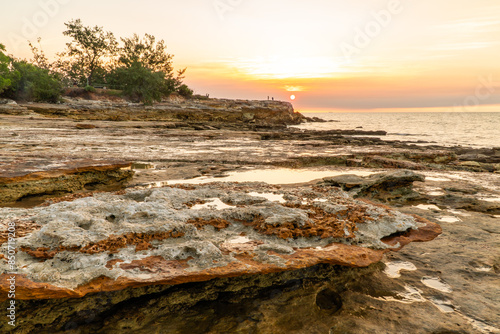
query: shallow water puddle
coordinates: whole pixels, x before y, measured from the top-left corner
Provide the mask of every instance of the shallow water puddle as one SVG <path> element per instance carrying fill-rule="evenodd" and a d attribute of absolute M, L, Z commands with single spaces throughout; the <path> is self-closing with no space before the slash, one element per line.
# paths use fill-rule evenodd
<path fill-rule="evenodd" d="M 446 293 L 450 293 L 453 291 L 451 287 L 446 283 L 436 277 L 426 277 L 428 276 L 421 278 L 421 282 L 428 287 Z"/>
<path fill-rule="evenodd" d="M 455 313 L 462 317 L 478 331 L 485 334 L 496 333 L 500 333 L 500 329 L 489 324 L 484 321 L 473 318 L 460 312 L 458 308 L 453 305 L 451 301 L 434 297 L 427 297 L 422 296 L 422 291 L 412 286 L 405 285 L 405 291 L 397 293 L 396 297 L 389 296 L 383 297 L 372 297 L 375 299 L 390 302 L 397 302 L 407 304 L 412 304 L 416 302 L 430 302 L 440 311 L 444 313 Z M 422 278 L 422 283 L 427 286 L 442 292 L 451 293 L 452 291 L 451 287 L 447 284 L 443 282 L 438 278 L 428 277 Z"/>
<path fill-rule="evenodd" d="M 421 204 L 414 207 L 424 210 L 434 210 L 441 211 L 441 209 L 435 205 L 427 205 Z"/>
<path fill-rule="evenodd" d="M 440 222 L 453 223 L 460 222 L 461 220 L 459 218 L 451 216 L 445 216 L 438 219 Z"/>
<path fill-rule="evenodd" d="M 227 176 L 219 178 L 209 177 L 203 177 L 187 180 L 177 180 L 167 181 L 167 184 L 201 184 L 215 182 L 264 182 L 270 184 L 287 184 L 302 183 L 322 178 L 348 174 L 354 174 L 360 176 L 368 176 L 376 173 L 363 170 L 335 171 L 300 169 L 284 169 L 270 169 L 252 170 L 240 172 L 230 172 Z"/>
<path fill-rule="evenodd" d="M 429 192 L 428 195 L 431 196 L 441 196 L 445 195 L 445 193 L 441 191 L 431 191 L 433 192 Z"/>
<path fill-rule="evenodd" d="M 386 267 L 384 271 L 385 274 L 390 278 L 397 278 L 401 277 L 400 271 L 403 270 L 413 271 L 417 270 L 416 266 L 412 263 L 410 262 L 399 261 L 395 262 L 389 262 L 385 263 Z"/>
<path fill-rule="evenodd" d="M 496 327 L 491 326 L 482 321 L 469 317 L 461 313 L 459 313 L 462 317 L 468 321 L 475 329 L 483 333 L 500 333 L 500 329 Z"/>
<path fill-rule="evenodd" d="M 426 194 L 430 196 L 441 196 L 445 195 L 442 188 L 436 187 L 425 187 Z"/>
<path fill-rule="evenodd" d="M 464 216 L 466 217 L 471 216 L 471 215 L 465 212 L 457 210 L 448 210 L 449 213 L 450 211 L 450 213 L 459 215 Z"/>
<path fill-rule="evenodd" d="M 500 330 L 497 328 L 489 325 L 483 321 L 478 320 L 468 316 L 459 311 L 449 300 L 442 300 L 435 298 L 429 298 L 428 300 L 443 313 L 452 313 L 456 312 L 460 316 L 466 320 L 469 324 L 477 330 L 482 333 L 500 333 Z"/>
<path fill-rule="evenodd" d="M 484 201 L 491 202 L 500 202 L 500 197 L 480 197 L 479 199 Z"/>
<path fill-rule="evenodd" d="M 449 300 L 441 300 L 433 298 L 429 298 L 429 301 L 441 311 L 441 312 L 446 313 L 450 313 L 455 312 L 455 308 L 451 303 Z"/>
<path fill-rule="evenodd" d="M 401 292 L 397 294 L 397 298 L 388 296 L 384 297 L 376 297 L 374 298 L 378 300 L 399 302 L 406 304 L 411 304 L 417 302 L 426 302 L 427 300 L 421 295 L 422 291 L 412 286 L 406 285 L 405 286 L 405 292 Z"/>
<path fill-rule="evenodd" d="M 284 199 L 284 195 L 269 193 L 264 193 L 252 192 L 247 195 L 249 195 L 253 197 L 259 197 L 264 198 L 268 200 L 273 202 L 286 203 L 286 200 Z"/>
<path fill-rule="evenodd" d="M 407 304 L 412 304 L 416 302 L 425 302 L 429 301 L 431 303 L 443 313 L 454 313 L 454 312 L 469 322 L 474 328 L 480 332 L 485 334 L 496 333 L 500 333 L 500 329 L 496 327 L 490 325 L 483 321 L 475 319 L 460 312 L 450 301 L 446 300 L 442 300 L 435 298 L 426 298 L 421 295 L 422 291 L 414 287 L 406 285 L 405 288 L 406 291 L 397 294 L 397 297 L 374 297 L 374 299 L 378 300 L 396 302 Z"/>
<path fill-rule="evenodd" d="M 222 210 L 226 209 L 235 207 L 231 206 L 224 203 L 218 198 L 210 198 L 207 203 L 203 204 L 198 204 L 193 206 L 192 209 L 193 210 L 209 209 L 216 210 Z"/>

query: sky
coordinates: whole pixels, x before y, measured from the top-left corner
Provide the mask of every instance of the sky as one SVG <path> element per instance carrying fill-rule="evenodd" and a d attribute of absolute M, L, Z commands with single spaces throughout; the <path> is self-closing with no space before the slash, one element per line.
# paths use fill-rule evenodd
<path fill-rule="evenodd" d="M 19 58 L 31 58 L 27 42 L 42 37 L 42 47 L 50 59 L 63 50 L 69 39 L 61 34 L 65 29 L 64 22 L 80 18 L 84 25 L 98 25 L 120 37 L 149 33 L 166 42 L 169 53 L 173 54 L 175 69 L 187 67 L 185 82 L 199 94 L 208 94 L 212 97 L 262 100 L 269 98 L 293 102 L 296 111 L 500 111 L 500 1 L 496 0 L 198 0 L 85 0 L 25 0 L 21 1 L 3 1 L 0 5 L 0 42 L 6 46 L 7 52 Z"/>

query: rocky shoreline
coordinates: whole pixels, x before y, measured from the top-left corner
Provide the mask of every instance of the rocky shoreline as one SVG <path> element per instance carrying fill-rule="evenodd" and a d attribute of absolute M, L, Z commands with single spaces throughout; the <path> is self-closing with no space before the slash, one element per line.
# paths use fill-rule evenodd
<path fill-rule="evenodd" d="M 176 95 L 162 102 L 150 106 L 139 103 L 128 102 L 121 99 L 109 100 L 64 97 L 64 103 L 59 104 L 39 103 L 24 103 L 18 104 L 12 100 L 0 105 L 0 112 L 12 114 L 27 114 L 32 112 L 52 118 L 65 117 L 77 120 L 108 121 L 158 121 L 167 122 L 165 126 L 173 128 L 185 128 L 191 126 L 195 129 L 213 129 L 223 127 L 232 127 L 238 124 L 247 128 L 263 127 L 272 128 L 282 128 L 288 125 L 299 124 L 308 119 L 301 114 L 294 112 L 293 107 L 290 103 L 272 100 L 264 101 L 197 98 L 187 99 Z"/>
<path fill-rule="evenodd" d="M 384 140 L 385 131 L 307 131 L 286 127 L 308 120 L 288 104 L 275 101 L 238 101 L 209 99 L 202 101 L 169 101 L 153 107 L 126 105 L 121 102 L 71 101 L 63 105 L 26 105 L 0 108 L 0 179 L 2 262 L 2 307 L 7 305 L 8 222 L 16 222 L 18 227 L 16 260 L 18 268 L 17 326 L 13 328 L 1 321 L 1 330 L 16 333 L 128 333 L 166 332 L 171 333 L 404 333 L 499 333 L 500 213 L 500 148 L 476 149 Z M 254 172 L 256 181 L 270 175 L 270 182 L 243 182 Z M 289 175 L 290 182 L 281 182 L 280 175 Z"/>

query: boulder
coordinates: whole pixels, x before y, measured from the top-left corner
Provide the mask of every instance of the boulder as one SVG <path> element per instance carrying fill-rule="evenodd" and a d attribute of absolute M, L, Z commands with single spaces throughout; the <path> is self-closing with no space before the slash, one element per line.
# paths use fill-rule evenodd
<path fill-rule="evenodd" d="M 19 105 L 14 101 L 9 99 L 0 99 L 0 114 L 20 115 L 24 115 L 29 114 L 29 112 L 27 108 Z"/>
<path fill-rule="evenodd" d="M 486 214 L 495 215 L 500 215 L 500 202 L 496 201 L 488 201 L 477 198 L 470 193 L 465 192 L 469 189 L 445 189 L 451 193 L 449 193 L 443 196 L 427 196 L 428 203 L 449 207 L 455 209 L 459 209 L 476 212 L 481 212 Z"/>
<path fill-rule="evenodd" d="M 411 241 L 432 241 L 440 232 L 440 227 L 418 216 L 406 215 L 386 207 L 351 198 L 342 191 L 323 190 L 306 187 L 286 191 L 263 184 L 247 184 L 243 183 L 169 187 L 141 190 L 130 190 L 122 194 L 97 193 L 93 196 L 33 209 L 0 209 L 0 214 L 18 226 L 23 226 L 23 234 L 17 241 L 16 269 L 4 258 L 0 260 L 0 284 L 1 298 L 7 298 L 8 285 L 8 272 L 16 271 L 16 300 L 79 298 L 92 293 L 118 291 L 130 288 L 198 282 L 220 278 L 298 270 L 324 263 L 352 267 L 365 267 L 380 260 L 385 252 L 398 250 Z M 271 193 L 275 195 L 271 198 L 274 202 L 265 198 Z M 0 239 L 5 247 L 8 238 Z M 7 225 L 2 233 L 7 233 Z"/>
<path fill-rule="evenodd" d="M 413 190 L 413 182 L 418 181 L 423 182 L 426 178 L 422 175 L 406 170 L 399 170 L 399 171 L 375 174 L 366 177 L 362 177 L 355 175 L 343 175 L 332 177 L 324 178 L 321 183 L 332 186 L 339 187 L 348 192 L 356 198 L 361 197 L 370 198 L 385 202 L 406 202 L 421 196 Z"/>

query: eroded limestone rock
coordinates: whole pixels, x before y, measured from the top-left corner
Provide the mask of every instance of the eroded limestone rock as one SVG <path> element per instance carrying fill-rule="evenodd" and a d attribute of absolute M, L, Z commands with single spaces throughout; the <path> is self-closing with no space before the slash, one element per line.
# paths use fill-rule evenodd
<path fill-rule="evenodd" d="M 413 190 L 413 182 L 419 181 L 422 182 L 425 180 L 425 176 L 406 170 L 400 170 L 392 172 L 374 174 L 366 177 L 354 175 L 343 175 L 326 178 L 322 181 L 326 184 L 337 187 L 341 187 L 343 190 L 347 191 L 355 197 L 363 197 L 372 198 L 386 202 L 396 202 L 394 201 L 404 202 L 418 197 L 420 195 Z"/>
<path fill-rule="evenodd" d="M 0 114 L 22 115 L 29 114 L 28 108 L 20 106 L 15 101 L 8 99 L 0 99 Z"/>
<path fill-rule="evenodd" d="M 353 267 L 365 267 L 380 260 L 385 252 L 398 249 L 412 241 L 429 241 L 440 233 L 439 226 L 417 216 L 405 215 L 387 207 L 353 199 L 341 190 L 329 187 L 303 187 L 292 190 L 286 190 L 261 183 L 225 184 L 217 183 L 200 186 L 183 186 L 152 189 L 130 190 L 122 195 L 97 192 L 94 196 L 32 209 L 0 209 L 4 230 L 9 222 L 15 221 L 18 226 L 27 226 L 24 235 L 17 239 L 17 299 L 41 299 L 79 297 L 96 292 L 121 290 L 134 287 L 204 281 L 215 278 L 268 273 L 301 269 L 324 263 Z M 4 275 L 0 275 L 0 290 L 5 298 L 8 287 Z M 0 260 L 0 267 L 3 273 L 11 271 L 5 258 Z M 283 200 L 271 201 L 265 197 L 272 192 Z M 8 244 L 4 243 L 1 250 L 5 253 Z"/>
<path fill-rule="evenodd" d="M 23 106 L 34 112 L 52 117 L 56 116 L 77 119 L 96 120 L 128 121 L 133 120 L 166 121 L 190 123 L 197 123 L 205 130 L 207 124 L 245 124 L 250 123 L 263 126 L 282 126 L 294 124 L 299 124 L 306 120 L 303 115 L 294 111 L 292 104 L 287 102 L 273 101 L 240 100 L 218 99 L 191 99 L 180 101 L 164 101 L 151 106 L 145 106 L 139 103 L 130 103 L 126 101 L 90 100 L 66 98 L 66 103 L 58 105 L 43 103 L 33 103 Z"/>
<path fill-rule="evenodd" d="M 96 161 L 87 159 L 71 160 L 54 162 L 53 160 L 31 158 L 33 159 L 21 159 L 0 165 L 0 204 L 14 202 L 22 198 L 30 196 L 39 196 L 47 194 L 57 194 L 72 193 L 87 187 L 94 188 L 100 186 L 111 186 L 121 184 L 128 180 L 132 177 L 133 173 L 129 168 L 132 163 L 121 161 Z"/>

